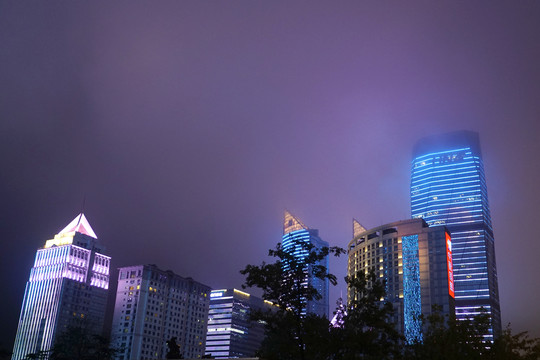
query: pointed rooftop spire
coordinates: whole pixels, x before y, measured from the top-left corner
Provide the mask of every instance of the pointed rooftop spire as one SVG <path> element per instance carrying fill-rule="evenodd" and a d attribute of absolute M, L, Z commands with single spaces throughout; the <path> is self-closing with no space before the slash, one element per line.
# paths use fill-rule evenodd
<path fill-rule="evenodd" d="M 89 236 L 97 239 L 97 237 L 83 213 L 81 213 L 62 230 L 58 233 L 61 234 L 75 231 Z"/>
<path fill-rule="evenodd" d="M 355 219 L 353 217 L 353 239 L 361 233 L 367 231 L 367 229 Z"/>
<path fill-rule="evenodd" d="M 291 232 L 303 229 L 308 229 L 308 227 L 304 225 L 301 221 L 289 212 L 290 211 L 285 210 L 284 215 L 283 234 L 287 234 Z"/>

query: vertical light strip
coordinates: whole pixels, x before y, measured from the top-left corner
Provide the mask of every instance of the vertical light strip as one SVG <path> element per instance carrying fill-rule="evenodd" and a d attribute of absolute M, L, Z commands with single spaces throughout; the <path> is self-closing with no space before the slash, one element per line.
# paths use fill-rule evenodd
<path fill-rule="evenodd" d="M 86 282 L 87 273 L 90 269 L 91 250 L 73 245 L 64 245 L 41 249 L 37 251 L 34 264 L 26 288 L 20 316 L 18 329 L 15 340 L 12 360 L 24 359 L 29 354 L 48 350 L 52 347 L 58 324 L 57 325 L 61 303 L 62 290 L 65 285 L 65 278 L 80 282 Z M 100 264 L 93 275 L 94 281 L 91 285 L 108 290 L 110 257 L 98 254 L 94 257 L 99 259 Z"/>
<path fill-rule="evenodd" d="M 409 344 L 422 340 L 421 321 L 420 322 L 421 307 L 420 272 L 418 246 L 418 235 L 402 236 L 403 275 L 404 319 L 404 333 L 406 340 Z"/>
<path fill-rule="evenodd" d="M 448 283 L 449 295 L 453 298 L 455 298 L 454 277 L 453 267 L 452 248 L 452 244 L 450 234 L 447 232 L 445 232 L 446 248 L 447 267 L 448 277 Z"/>

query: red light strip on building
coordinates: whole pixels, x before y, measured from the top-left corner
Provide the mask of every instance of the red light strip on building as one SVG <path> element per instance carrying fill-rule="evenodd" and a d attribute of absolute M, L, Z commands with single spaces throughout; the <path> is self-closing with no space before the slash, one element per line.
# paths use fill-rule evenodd
<path fill-rule="evenodd" d="M 445 233 L 446 237 L 446 247 L 447 263 L 448 277 L 448 281 L 449 295 L 453 298 L 455 298 L 454 285 L 453 263 L 452 258 L 452 249 L 451 238 L 449 234 L 450 233 Z"/>

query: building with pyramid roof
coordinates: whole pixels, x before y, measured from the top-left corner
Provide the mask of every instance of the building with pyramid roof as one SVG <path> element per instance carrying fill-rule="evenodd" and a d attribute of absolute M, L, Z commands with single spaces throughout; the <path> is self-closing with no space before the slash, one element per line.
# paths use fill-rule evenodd
<path fill-rule="evenodd" d="M 103 330 L 105 311 L 109 282 L 110 257 L 103 254 L 104 249 L 98 241 L 95 233 L 84 215 L 80 214 L 51 240 L 46 241 L 44 247 L 38 250 L 26 287 L 13 351 L 12 360 L 25 359 L 28 354 L 34 354 L 41 351 L 45 352 L 51 349 L 57 337 L 71 326 L 81 326 L 90 334 L 102 334 Z"/>
<path fill-rule="evenodd" d="M 284 218 L 282 244 L 283 249 L 292 253 L 299 258 L 306 257 L 309 253 L 300 243 L 308 243 L 319 249 L 329 246 L 328 242 L 321 240 L 317 229 L 311 229 L 306 226 L 296 217 L 288 211 L 285 211 Z M 313 314 L 328 317 L 329 305 L 329 283 L 328 279 L 321 279 L 312 275 L 311 269 L 306 269 L 306 283 L 311 285 L 321 294 L 321 299 L 308 301 L 306 308 L 303 312 L 305 314 Z M 329 264 L 328 256 L 317 265 L 321 265 L 328 269 Z"/>

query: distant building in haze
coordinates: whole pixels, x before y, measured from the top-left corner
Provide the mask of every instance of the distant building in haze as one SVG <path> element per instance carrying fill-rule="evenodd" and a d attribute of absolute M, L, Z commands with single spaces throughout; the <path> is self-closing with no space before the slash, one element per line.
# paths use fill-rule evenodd
<path fill-rule="evenodd" d="M 330 246 L 318 236 L 318 230 L 314 229 L 310 229 L 303 224 L 299 219 L 295 217 L 289 212 L 285 210 L 282 243 L 283 250 L 293 253 L 295 257 L 302 259 L 306 257 L 308 253 L 306 249 L 301 246 L 302 243 L 312 244 L 315 248 L 319 249 Z M 328 317 L 329 303 L 329 283 L 328 279 L 320 279 L 312 275 L 311 269 L 306 269 L 306 285 L 310 284 L 318 291 L 321 296 L 321 300 L 316 300 L 308 301 L 304 313 L 309 313 L 318 315 Z M 325 266 L 328 270 L 328 257 L 326 257 L 318 264 Z"/>
<path fill-rule="evenodd" d="M 262 310 L 260 311 L 270 310 L 273 308 L 272 304 L 259 298 L 242 291 L 235 289 L 225 289 L 221 290 L 212 290 L 210 297 L 210 308 L 209 312 L 205 354 L 217 359 L 241 358 L 254 357 L 256 352 L 260 347 L 265 335 L 264 325 L 260 322 L 250 320 L 250 314 L 254 311 Z"/>
<path fill-rule="evenodd" d="M 388 224 L 367 230 L 355 221 L 354 236 L 348 246 L 348 277 L 354 277 L 361 273 L 368 274 L 373 271 L 379 280 L 386 282 L 386 300 L 393 304 L 395 312 L 393 321 L 398 331 L 403 334 L 409 343 L 422 339 L 422 325 L 419 319 L 420 314 L 426 316 L 432 313 L 432 305 L 440 305 L 443 313 L 453 317 L 455 312 L 452 260 L 452 241 L 450 235 L 444 226 L 430 227 L 421 219 L 409 219 Z M 358 299 L 359 294 L 349 291 L 348 300 Z"/>
<path fill-rule="evenodd" d="M 165 359 L 168 351 L 166 342 L 175 336 L 180 352 L 184 358 L 200 358 L 204 355 L 210 294 L 210 287 L 195 281 L 190 278 L 185 278 L 170 271 L 164 271 L 153 265 L 141 265 L 120 268 L 111 335 L 112 346 L 120 350 L 116 358 L 120 360 L 134 360 Z"/>
<path fill-rule="evenodd" d="M 13 360 L 25 359 L 26 355 L 50 350 L 58 336 L 70 326 L 82 326 L 91 334 L 102 335 L 109 282 L 110 257 L 103 254 L 103 247 L 99 244 L 97 237 L 84 215 L 80 214 L 51 240 L 47 240 L 43 248 L 38 250 L 26 287 L 12 356 Z"/>
<path fill-rule="evenodd" d="M 411 212 L 413 218 L 422 218 L 430 225 L 445 225 L 451 233 L 453 244 L 455 279 L 456 318 L 460 319 L 469 318 L 479 313 L 478 309 L 483 306 L 492 319 L 492 331 L 489 336 L 500 334 L 501 322 L 493 232 L 482 158 L 478 133 L 468 131 L 460 131 L 422 139 L 416 144 L 413 153 L 411 184 Z"/>

